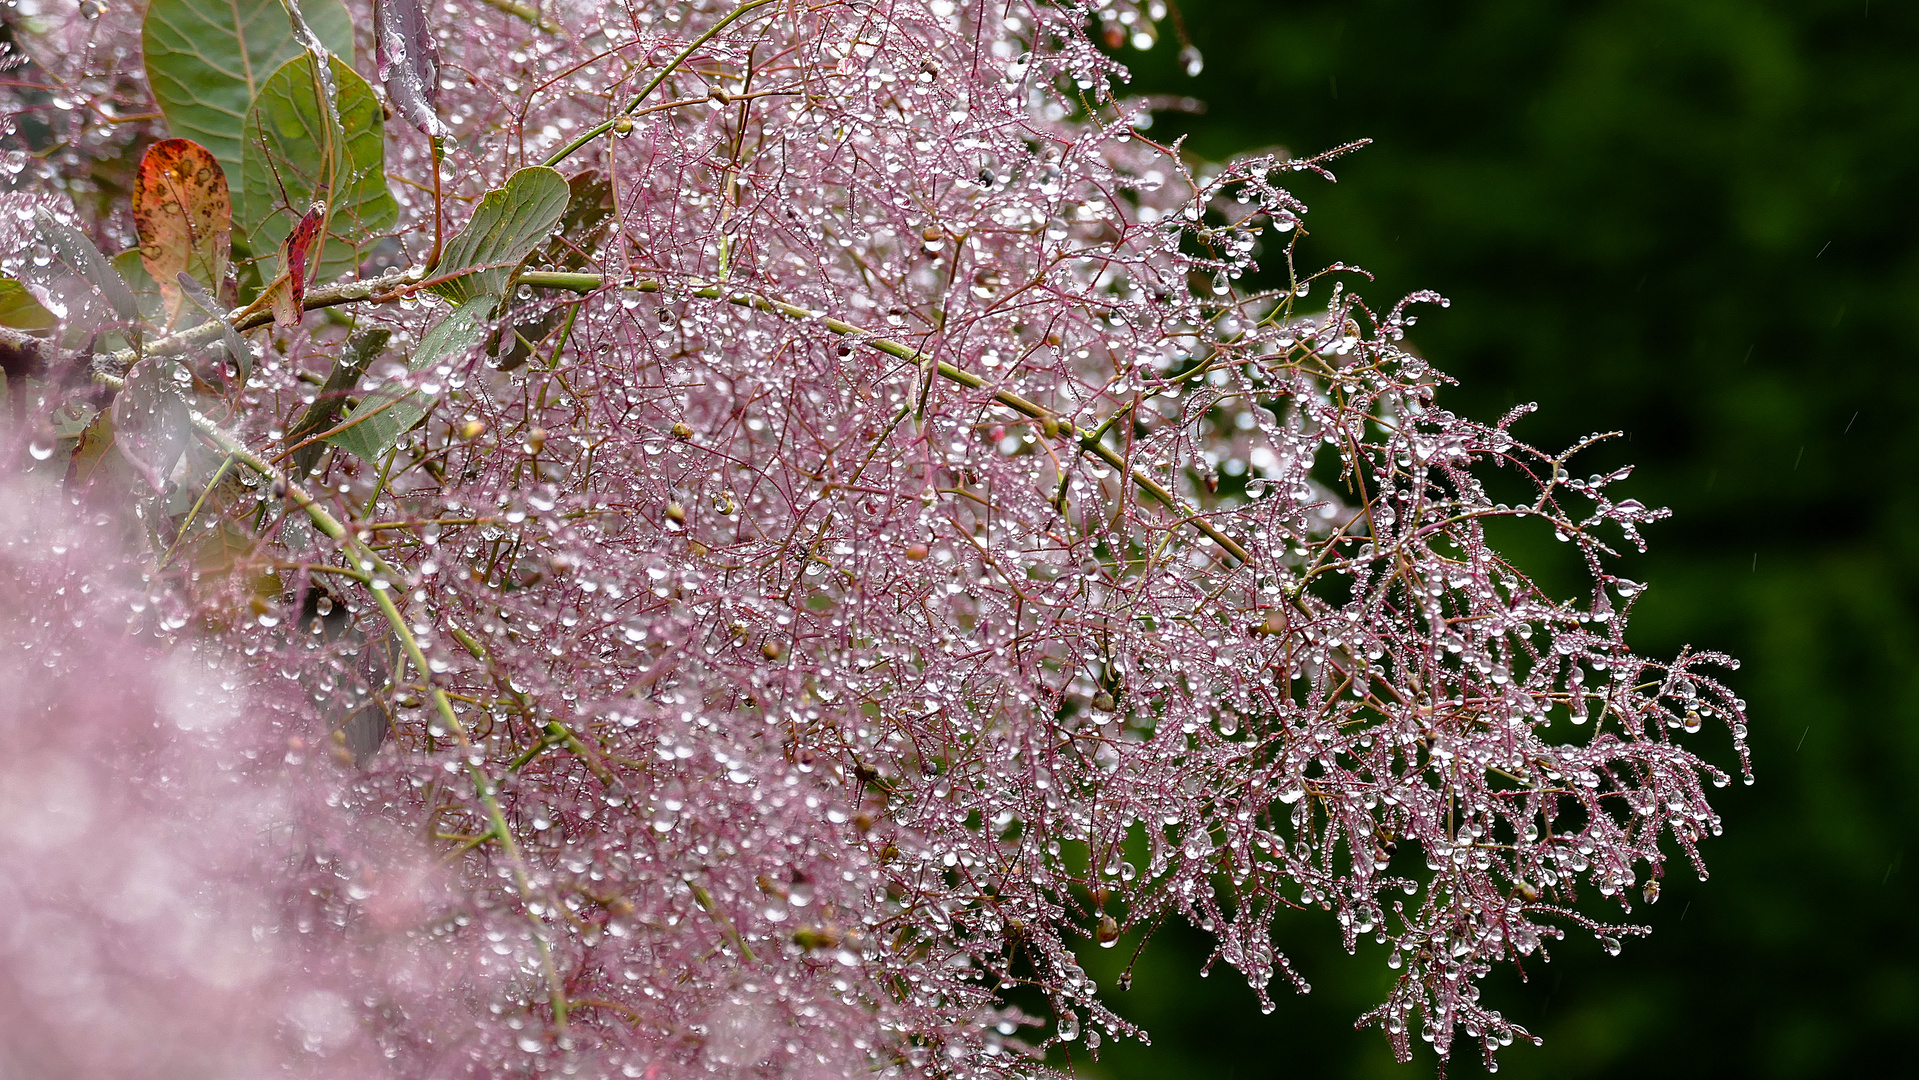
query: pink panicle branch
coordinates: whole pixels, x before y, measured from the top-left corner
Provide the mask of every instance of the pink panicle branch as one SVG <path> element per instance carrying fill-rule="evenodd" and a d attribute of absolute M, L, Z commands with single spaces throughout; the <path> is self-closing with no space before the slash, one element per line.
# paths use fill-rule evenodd
<path fill-rule="evenodd" d="M 254 314 L 142 339 L 105 315 L 90 332 L 9 338 L 0 624 L 6 633 L 9 834 L 1 846 L 0 1001 L 50 1026 L 0 1065 L 133 1076 L 134 1048 L 196 1009 L 172 1039 L 183 1074 L 243 1060 L 325 1075 L 1027 1076 L 1049 1050 L 1137 1034 L 1074 957 L 1182 918 L 1207 931 L 1264 1002 L 1276 976 L 1305 989 L 1271 931 L 1279 909 L 1323 908 L 1345 936 L 1388 944 L 1395 988 L 1371 1014 L 1404 1060 L 1416 1031 L 1445 1058 L 1461 1031 L 1491 1054 L 1525 1031 L 1479 1001 L 1479 979 L 1579 929 L 1614 949 L 1678 852 L 1702 876 L 1699 841 L 1721 829 L 1705 789 L 1729 779 L 1680 743 L 1708 722 L 1730 729 L 1743 767 L 1745 720 L 1712 652 L 1643 659 L 1624 636 L 1641 585 L 1614 573 L 1613 549 L 1665 514 L 1618 493 L 1627 478 L 1524 443 L 1436 403 L 1445 378 L 1403 343 L 1426 293 L 1379 311 L 1347 289 L 1352 270 L 1294 267 L 1305 207 L 1279 183 L 1344 153 L 1203 164 L 1149 137 L 1152 112 L 1093 38 L 1103 24 L 1154 33 L 1145 6 L 927 1 L 412 6 L 383 0 L 388 87 L 407 87 L 383 136 L 398 223 L 353 281 L 310 286 L 304 323 L 234 344 Z M 11 159 L 0 233 L 8 273 L 32 277 L 34 206 L 126 247 L 96 166 L 164 130 L 138 79 L 136 10 L 25 21 L 4 124 L 55 126 L 59 149 Z M 449 314 L 432 292 L 507 266 L 414 266 L 512 173 L 546 160 L 570 174 L 572 206 L 490 311 Z M 1591 586 L 1552 597 L 1487 542 L 1493 521 L 1552 533 L 1582 557 Z M 420 400 L 426 416 L 362 459 L 349 407 Z M 105 402 L 136 391 L 153 404 L 115 450 Z M 92 310 L 69 281 L 38 291 L 69 325 Z M 437 51 L 437 83 L 402 66 Z M 471 317 L 487 329 L 432 352 Z"/>

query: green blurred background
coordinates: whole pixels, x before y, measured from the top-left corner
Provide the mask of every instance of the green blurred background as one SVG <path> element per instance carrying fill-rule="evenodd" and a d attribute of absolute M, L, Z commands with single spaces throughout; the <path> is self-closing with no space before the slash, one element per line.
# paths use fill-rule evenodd
<path fill-rule="evenodd" d="M 1414 345 L 1462 382 L 1441 400 L 1482 420 L 1527 400 L 1543 407 L 1517 429 L 1538 446 L 1561 446 L 1595 429 L 1631 433 L 1593 462 L 1637 461 L 1631 494 L 1675 510 L 1625 572 L 1652 584 L 1630 627 L 1641 651 L 1669 655 L 1688 642 L 1743 658 L 1731 684 L 1749 701 L 1758 784 L 1716 792 L 1728 832 L 1707 844 L 1708 883 L 1675 866 L 1659 905 L 1635 909 L 1656 931 L 1610 959 L 1589 938 L 1561 944 L 1552 963 L 1489 984 L 1489 1000 L 1547 1041 L 1504 1051 L 1501 1074 L 1525 1077 L 1918 1075 L 1919 968 L 1913 827 L 1919 813 L 1919 449 L 1919 3 L 1734 0 L 1368 0 L 1181 0 L 1185 24 L 1206 61 L 1199 78 L 1179 74 L 1171 35 L 1147 55 L 1126 50 L 1141 90 L 1195 95 L 1209 105 L 1203 116 L 1161 118 L 1154 137 L 1189 131 L 1194 152 L 1211 159 L 1277 144 L 1303 154 L 1367 136 L 1376 144 L 1338 165 L 1338 185 L 1299 176 L 1293 188 L 1312 208 L 1302 267 L 1346 260 L 1378 275 L 1363 292 L 1382 307 L 1416 287 L 1443 291 L 1452 308 L 1425 310 Z M 1118 1078 L 1419 1077 L 1436 1071 L 1429 1047 L 1412 1066 L 1396 1066 L 1381 1034 L 1350 1027 L 1386 985 L 1380 948 L 1344 955 L 1329 916 L 1316 912 L 1282 924 L 1279 940 L 1315 987 L 1304 998 L 1275 987 L 1279 1010 L 1267 1017 L 1234 971 L 1197 978 L 1204 943 L 1169 929 L 1149 946 L 1121 1009 L 1153 1031 L 1153 1045 L 1108 1044 L 1082 1075 Z M 1131 947 L 1085 958 L 1106 987 Z M 1724 732 L 1697 745 L 1724 768 L 1735 765 Z M 1449 1074 L 1481 1072 L 1476 1046 L 1463 1045 Z"/>

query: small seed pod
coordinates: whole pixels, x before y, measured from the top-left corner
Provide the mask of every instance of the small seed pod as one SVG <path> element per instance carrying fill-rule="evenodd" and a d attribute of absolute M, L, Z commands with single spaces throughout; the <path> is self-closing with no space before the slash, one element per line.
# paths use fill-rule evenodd
<path fill-rule="evenodd" d="M 835 947 L 841 941 L 841 935 L 837 928 L 827 925 L 801 927 L 794 932 L 793 941 L 804 949 L 819 949 Z"/>
<path fill-rule="evenodd" d="M 628 116 L 623 115 L 614 119 L 611 130 L 619 137 L 624 138 L 630 135 L 634 127 L 634 121 Z"/>
<path fill-rule="evenodd" d="M 936 226 L 927 226 L 922 233 L 922 238 L 925 242 L 930 243 L 936 242 L 942 239 L 943 234 L 941 229 Z"/>
<path fill-rule="evenodd" d="M 682 439 L 690 439 L 694 433 L 688 425 L 683 422 L 675 422 L 671 428 L 671 433 L 675 438 Z"/>
<path fill-rule="evenodd" d="M 904 553 L 909 561 L 921 561 L 928 557 L 929 549 L 927 545 L 923 543 L 908 544 Z"/>
<path fill-rule="evenodd" d="M 1098 919 L 1095 929 L 1095 939 L 1101 947 L 1112 948 L 1120 935 L 1120 928 L 1116 919 L 1109 914 L 1102 914 Z"/>
<path fill-rule="evenodd" d="M 670 522 L 683 525 L 686 519 L 685 509 L 678 502 L 671 502 L 665 508 L 664 515 Z"/>
<path fill-rule="evenodd" d="M 355 761 L 354 755 L 346 744 L 346 734 L 344 730 L 331 732 L 329 750 L 336 763 L 343 767 L 353 765 Z"/>
<path fill-rule="evenodd" d="M 528 432 L 525 443 L 526 452 L 530 455 L 537 455 L 543 450 L 547 436 L 547 434 L 543 428 L 535 427 Z"/>
<path fill-rule="evenodd" d="M 470 419 L 461 423 L 457 429 L 459 437 L 464 440 L 469 441 L 476 439 L 487 431 L 488 427 L 485 421 L 478 419 Z"/>
<path fill-rule="evenodd" d="M 1093 696 L 1092 705 L 1094 709 L 1104 712 L 1112 712 L 1116 706 L 1116 701 L 1112 694 L 1102 691 Z"/>
<path fill-rule="evenodd" d="M 782 654 L 781 646 L 777 642 L 769 640 L 762 645 L 761 651 L 764 657 L 769 660 L 778 660 Z"/>

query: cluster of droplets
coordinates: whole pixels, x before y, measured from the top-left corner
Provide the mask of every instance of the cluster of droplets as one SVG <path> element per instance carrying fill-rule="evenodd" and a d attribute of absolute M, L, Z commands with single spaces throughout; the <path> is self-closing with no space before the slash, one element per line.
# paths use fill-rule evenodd
<path fill-rule="evenodd" d="M 108 232 L 124 241 L 131 238 L 130 219 L 119 211 L 127 196 L 130 159 L 147 128 L 145 120 L 152 107 L 141 73 L 138 22 L 96 0 L 11 0 L 0 8 L 8 42 L 0 48 L 0 66 L 6 80 L 5 103 L 0 106 L 0 184 L 8 190 L 55 194 L 86 211 L 89 218 L 103 221 Z"/>
<path fill-rule="evenodd" d="M 406 379 L 440 403 L 386 463 L 330 454 L 306 484 L 387 567 L 283 513 L 273 484 L 223 479 L 224 456 L 197 445 L 140 511 L 170 554 L 199 492 L 228 484 L 240 552 L 219 571 L 160 566 L 152 578 L 186 612 L 166 636 L 220 644 L 270 688 L 295 688 L 310 719 L 300 756 L 345 819 L 402 823 L 455 875 L 458 900 L 412 927 L 437 948 L 468 957 L 460 993 L 429 1004 L 392 991 L 353 999 L 389 1062 L 638 1075 L 1030 1075 L 1046 1050 L 1134 1034 L 1074 957 L 1183 917 L 1215 936 L 1264 1001 L 1277 975 L 1304 989 L 1269 927 L 1279 908 L 1323 906 L 1352 947 L 1367 936 L 1390 944 L 1399 978 L 1377 1021 L 1404 1057 L 1415 1025 L 1442 1056 L 1461 1028 L 1490 1051 L 1524 1032 L 1479 1002 L 1476 980 L 1570 927 L 1618 938 L 1574 897 L 1656 897 L 1663 842 L 1698 866 L 1697 841 L 1719 829 L 1701 781 L 1726 778 L 1674 741 L 1709 718 L 1731 724 L 1743 758 L 1742 704 L 1690 653 L 1664 664 L 1635 657 L 1622 637 L 1638 584 L 1611 575 L 1602 560 L 1660 513 L 1608 493 L 1625 473 L 1575 478 L 1571 456 L 1532 448 L 1433 404 L 1442 377 L 1401 346 L 1422 294 L 1379 316 L 1337 285 L 1340 268 L 1302 276 L 1291 265 L 1304 207 L 1278 184 L 1328 161 L 1263 157 L 1200 170 L 1150 138 L 1150 111 L 1113 94 L 1123 72 L 1100 45 L 1152 37 L 1159 6 L 770 3 L 715 34 L 607 135 L 562 165 L 586 200 L 580 232 L 541 250 L 534 265 L 599 274 L 604 286 L 582 296 L 521 288 L 499 312 L 500 334 L 470 352 L 410 374 L 399 360 L 440 314 L 415 299 L 359 312 L 359 326 L 394 334 L 371 379 Z M 442 62 L 439 110 L 452 136 L 445 188 L 459 207 L 624 108 L 663 65 L 733 7 L 543 5 L 558 33 L 488 6 L 429 8 Z M 341 352 L 341 331 L 309 318 L 216 403 L 236 435 L 276 448 Z M 1496 517 L 1554 529 L 1592 568 L 1588 601 L 1548 597 L 1486 543 Z M 390 125 L 402 227 L 379 259 L 421 258 L 433 235 L 426 141 Z M 302 929 L 377 922 L 378 888 L 317 889 L 288 910 Z M 1495 502 L 1480 475 L 1504 472 L 1528 491 L 1523 503 Z M 1258 260 L 1285 283 L 1250 293 L 1240 283 Z M 93 52 L 48 61 L 78 81 Z M 314 864 L 352 881 L 351 854 Z M 1305 311 L 1319 278 L 1334 281 L 1325 305 Z M 275 572 L 276 595 L 263 602 L 253 574 Z"/>

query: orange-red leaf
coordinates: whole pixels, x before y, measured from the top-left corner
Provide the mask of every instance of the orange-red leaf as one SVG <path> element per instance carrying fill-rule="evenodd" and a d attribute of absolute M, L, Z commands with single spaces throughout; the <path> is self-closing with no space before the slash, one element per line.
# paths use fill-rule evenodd
<path fill-rule="evenodd" d="M 209 150 L 189 139 L 166 139 L 148 147 L 136 176 L 132 202 L 142 261 L 163 295 L 169 323 L 176 319 L 185 301 L 176 276 L 184 271 L 217 296 L 226 273 L 230 251 L 232 204 L 224 170 Z"/>

